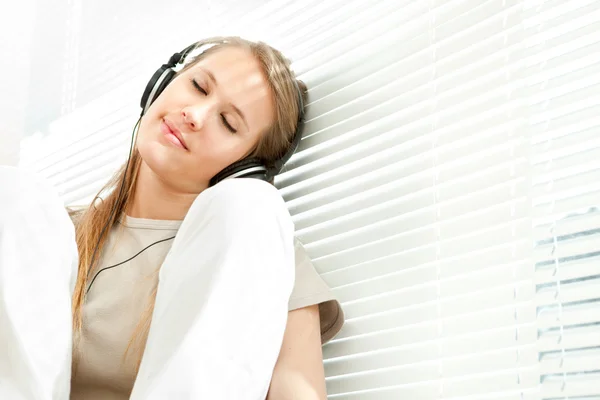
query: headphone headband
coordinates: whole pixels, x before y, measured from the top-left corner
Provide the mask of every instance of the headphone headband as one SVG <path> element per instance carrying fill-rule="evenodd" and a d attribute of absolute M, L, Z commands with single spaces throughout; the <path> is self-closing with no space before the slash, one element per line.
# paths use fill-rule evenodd
<path fill-rule="evenodd" d="M 304 106 L 303 95 L 296 79 L 293 80 L 296 88 L 298 107 L 298 118 L 295 131 L 288 151 L 269 168 L 259 158 L 249 158 L 243 159 L 227 167 L 212 178 L 209 185 L 212 186 L 225 179 L 240 177 L 250 177 L 270 181 L 276 175 L 280 173 L 286 163 L 295 152 L 299 145 L 304 124 Z M 179 66 L 184 66 L 191 53 L 195 50 L 202 49 L 198 56 L 214 45 L 229 43 L 226 37 L 215 37 L 194 43 L 181 51 L 173 54 L 167 63 L 162 65 L 154 74 L 146 86 L 140 104 L 142 109 L 141 116 L 145 114 L 150 106 L 174 78 L 177 73 L 175 69 Z"/>

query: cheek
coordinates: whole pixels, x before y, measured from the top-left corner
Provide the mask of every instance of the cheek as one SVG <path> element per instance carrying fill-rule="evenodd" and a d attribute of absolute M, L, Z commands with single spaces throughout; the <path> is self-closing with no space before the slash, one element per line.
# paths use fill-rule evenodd
<path fill-rule="evenodd" d="M 160 127 L 156 121 L 158 117 L 155 116 L 152 112 L 152 106 L 148 113 L 144 115 L 140 123 L 138 133 L 137 142 L 145 142 L 152 139 L 156 139 L 156 133 L 160 131 Z"/>
<path fill-rule="evenodd" d="M 186 157 L 181 157 L 177 150 L 169 146 L 167 142 L 162 139 L 162 134 L 160 130 L 160 126 L 152 120 L 149 122 L 141 121 L 136 142 L 136 147 L 142 159 L 154 172 L 169 179 L 169 174 L 185 169 Z"/>
<path fill-rule="evenodd" d="M 225 168 L 229 166 L 238 160 L 244 155 L 239 148 L 221 145 L 203 149 L 194 155 L 193 167 L 197 171 L 194 175 L 200 179 L 203 179 L 207 181 L 211 179 Z"/>
<path fill-rule="evenodd" d="M 190 160 L 191 166 L 195 172 L 192 174 L 201 179 L 210 179 L 222 169 L 223 160 L 221 155 L 222 153 L 216 148 L 211 146 L 198 149 L 198 151 L 194 153 Z"/>
<path fill-rule="evenodd" d="M 158 158 L 160 151 L 160 145 L 158 136 L 155 133 L 153 128 L 151 124 L 146 123 L 142 121 L 139 128 L 137 135 L 136 142 L 136 146 L 142 157 L 145 161 L 150 162 L 150 158 Z"/>

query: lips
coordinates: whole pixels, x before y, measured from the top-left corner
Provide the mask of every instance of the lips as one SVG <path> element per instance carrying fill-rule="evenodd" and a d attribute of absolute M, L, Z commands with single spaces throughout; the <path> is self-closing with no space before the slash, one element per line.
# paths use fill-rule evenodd
<path fill-rule="evenodd" d="M 180 131 L 167 119 L 163 119 L 161 126 L 161 130 L 164 135 L 166 139 L 176 146 L 184 149 L 188 150 L 187 146 L 182 136 Z"/>

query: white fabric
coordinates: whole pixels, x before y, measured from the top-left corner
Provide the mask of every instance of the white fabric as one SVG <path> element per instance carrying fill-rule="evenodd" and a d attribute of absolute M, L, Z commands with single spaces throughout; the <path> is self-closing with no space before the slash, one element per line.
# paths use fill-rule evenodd
<path fill-rule="evenodd" d="M 188 212 L 159 273 L 159 286 L 152 324 L 139 373 L 131 396 L 131 400 L 175 399 L 243 399 L 264 400 L 283 339 L 288 311 L 287 306 L 294 282 L 294 227 L 284 202 L 276 188 L 264 182 L 253 179 L 236 179 L 223 182 L 201 193 Z"/>
<path fill-rule="evenodd" d="M 71 295 L 74 288 L 77 268 L 77 253 L 73 226 L 57 194 L 47 185 L 30 175 L 11 167 L 0 167 L 0 399 L 21 400 L 60 400 L 68 398 L 70 387 L 71 349 Z"/>
<path fill-rule="evenodd" d="M 281 346 L 287 318 L 288 302 L 294 283 L 294 227 L 284 202 L 275 187 L 255 179 L 237 179 L 222 182 L 199 195 L 184 220 L 160 271 L 158 293 L 147 344 L 131 399 L 195 398 L 264 400 Z M 47 187 L 12 170 L 7 174 L 1 174 L 2 200 L 2 234 L 0 292 L 4 301 L 1 306 L 1 341 L 9 351 L 0 355 L 0 397 L 18 400 L 67 399 L 70 373 L 71 331 L 69 302 L 73 287 L 77 259 L 72 225 L 57 196 L 49 196 Z M 27 224 L 30 212 L 47 214 L 47 226 Z M 13 324 L 20 328 L 15 334 Z"/>

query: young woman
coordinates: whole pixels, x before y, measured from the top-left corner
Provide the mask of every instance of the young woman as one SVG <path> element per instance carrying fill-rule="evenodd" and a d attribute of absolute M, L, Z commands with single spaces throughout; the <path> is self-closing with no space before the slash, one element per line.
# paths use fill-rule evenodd
<path fill-rule="evenodd" d="M 141 102 L 143 111 L 130 160 L 114 176 L 90 207 L 72 214 L 78 253 L 76 281 L 68 260 L 70 233 L 48 187 L 16 171 L 2 170 L 0 175 L 5 191 L 0 234 L 18 237 L 52 231 L 60 246 L 41 246 L 32 256 L 51 264 L 62 264 L 59 289 L 4 273 L 0 278 L 0 289 L 18 283 L 23 290 L 45 290 L 46 302 L 25 309 L 57 315 L 64 309 L 64 289 L 72 288 L 73 353 L 69 398 L 85 400 L 191 398 L 232 399 L 322 399 L 326 397 L 321 345 L 331 339 L 343 325 L 343 313 L 336 299 L 316 272 L 301 244 L 293 238 L 293 223 L 281 197 L 269 182 L 272 176 L 259 170 L 277 171 L 296 146 L 307 94 L 304 84 L 296 79 L 285 56 L 270 46 L 233 37 L 207 39 L 175 55 L 151 80 Z M 47 363 L 49 356 L 27 350 L 41 336 L 48 338 L 43 349 L 53 348 L 53 358 L 60 360 L 67 342 L 60 334 L 59 322 L 50 327 L 39 320 L 35 338 L 21 340 L 19 349 L 0 355 L 0 367 L 17 365 L 19 359 L 28 361 L 12 372 L 0 368 L 13 398 L 41 399 L 45 390 L 61 394 L 66 361 Z M 30 324 L 14 322 L 8 301 L 0 321 L 15 328 L 0 330 L 9 345 L 33 330 Z M 9 257 L 6 244 L 0 242 L 1 273 L 20 262 Z M 16 251 L 33 246 L 16 241 L 9 244 Z M 179 62 L 184 67 L 174 74 L 170 68 Z M 47 200 L 32 204 L 32 199 L 42 197 Z M 37 265 L 34 260 L 26 260 L 25 265 Z M 20 200 L 28 192 L 27 201 Z"/>

